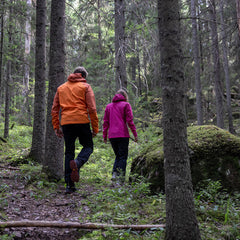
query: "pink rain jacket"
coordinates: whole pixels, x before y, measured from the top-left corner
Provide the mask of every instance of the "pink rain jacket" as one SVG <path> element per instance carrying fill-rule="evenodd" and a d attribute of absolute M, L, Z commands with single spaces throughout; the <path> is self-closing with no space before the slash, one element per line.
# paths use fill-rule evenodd
<path fill-rule="evenodd" d="M 133 122 L 133 117 L 131 105 L 127 102 L 124 96 L 120 94 L 116 94 L 113 99 L 111 103 L 106 106 L 104 118 L 103 129 L 103 137 L 104 139 L 111 138 L 115 138 L 130 137 L 128 129 L 128 125 L 131 130 L 135 138 L 137 135 L 136 128 Z"/>

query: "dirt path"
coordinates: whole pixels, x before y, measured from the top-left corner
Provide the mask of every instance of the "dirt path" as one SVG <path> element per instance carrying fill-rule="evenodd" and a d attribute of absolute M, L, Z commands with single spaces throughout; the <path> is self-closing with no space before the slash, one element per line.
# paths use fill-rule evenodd
<path fill-rule="evenodd" d="M 64 195 L 64 186 L 60 186 L 54 193 L 49 194 L 47 198 L 43 199 L 39 198 L 36 193 L 24 184 L 24 181 L 20 181 L 18 175 L 20 174 L 18 170 L 11 170 L 0 168 L 0 197 L 0 221 L 23 220 L 61 221 L 85 222 L 86 216 L 90 214 L 90 210 L 87 205 L 82 204 L 81 201 L 94 192 L 89 186 L 82 186 L 73 194 Z M 0 230 L 0 235 L 7 234 L 14 234 L 15 235 L 14 239 L 26 239 L 24 240 L 32 239 L 36 240 L 41 239 L 48 240 L 57 240 L 68 239 L 73 240 L 78 239 L 87 233 L 87 230 L 67 229 L 41 228 L 36 228 L 12 228 Z M 10 193 L 6 197 L 2 198 L 3 194 L 1 194 L 2 191 Z"/>

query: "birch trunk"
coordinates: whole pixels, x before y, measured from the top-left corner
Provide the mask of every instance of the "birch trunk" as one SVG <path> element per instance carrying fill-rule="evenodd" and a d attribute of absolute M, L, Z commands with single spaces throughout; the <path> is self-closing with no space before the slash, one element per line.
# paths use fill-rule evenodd
<path fill-rule="evenodd" d="M 27 9 L 26 13 L 25 32 L 25 43 L 24 62 L 24 68 L 23 87 L 23 95 L 22 114 L 23 118 L 27 118 L 25 117 L 27 116 L 28 125 L 31 125 L 31 120 L 29 106 L 29 101 L 28 97 L 29 91 L 29 85 L 30 65 L 30 56 L 31 36 L 31 15 L 30 10 L 32 6 L 32 1 L 30 0 L 26 0 Z"/>

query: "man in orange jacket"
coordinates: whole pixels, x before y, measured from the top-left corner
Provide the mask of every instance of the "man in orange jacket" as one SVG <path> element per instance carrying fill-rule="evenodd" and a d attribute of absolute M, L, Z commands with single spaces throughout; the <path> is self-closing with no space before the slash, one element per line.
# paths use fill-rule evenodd
<path fill-rule="evenodd" d="M 55 133 L 59 138 L 64 137 L 65 145 L 65 181 L 67 185 L 66 189 L 66 193 L 72 193 L 76 191 L 74 182 L 79 182 L 79 170 L 88 160 L 93 151 L 93 142 L 92 137 L 95 137 L 99 130 L 98 125 L 98 118 L 96 108 L 95 96 L 91 87 L 86 81 L 86 78 L 88 74 L 84 67 L 77 67 L 74 71 L 74 73 L 69 75 L 67 82 L 59 86 L 55 95 L 52 107 L 51 116 L 52 114 L 52 122 Z M 75 142 L 78 137 L 80 143 L 83 147 L 75 160 Z M 61 125 L 62 129 L 61 131 L 59 120 L 59 114 L 61 108 Z M 92 133 L 90 127 L 90 121 L 91 119 Z"/>

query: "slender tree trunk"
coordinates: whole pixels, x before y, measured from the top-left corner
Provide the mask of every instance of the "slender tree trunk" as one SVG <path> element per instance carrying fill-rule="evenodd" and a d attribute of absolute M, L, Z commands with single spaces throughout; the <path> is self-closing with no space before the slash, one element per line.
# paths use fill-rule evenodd
<path fill-rule="evenodd" d="M 138 96 L 138 87 L 135 85 L 136 81 L 136 75 L 137 63 L 137 59 L 135 55 L 136 55 L 135 51 L 136 47 L 135 41 L 136 41 L 135 37 L 135 33 L 131 33 L 130 42 L 131 47 L 132 51 L 133 57 L 130 58 L 129 65 L 129 70 L 131 78 L 131 80 L 134 85 L 134 89 L 136 97 Z"/>
<path fill-rule="evenodd" d="M 235 79 L 239 79 L 240 77 L 240 72 L 239 68 L 240 62 L 240 0 L 236 0 L 236 14 L 238 30 L 234 44 L 235 44 L 236 48 L 235 55 L 236 53 L 236 67 L 235 69 L 236 75 Z"/>
<path fill-rule="evenodd" d="M 233 125 L 232 111 L 231 102 L 231 90 L 230 83 L 229 64 L 228 57 L 227 40 L 226 29 L 225 24 L 223 11 L 224 7 L 224 1 L 222 0 L 220 2 L 220 7 L 221 25 L 222 40 L 223 58 L 223 64 L 225 75 L 226 90 L 227 100 L 227 110 L 228 114 L 229 132 L 231 133 L 235 133 Z"/>
<path fill-rule="evenodd" d="M 127 83 L 126 64 L 126 59 L 125 38 L 125 19 L 124 15 L 125 11 L 125 0 L 115 0 L 115 60 L 116 74 L 115 78 L 116 84 L 116 89 L 123 88 L 127 89 Z"/>
<path fill-rule="evenodd" d="M 45 138 L 45 105 L 46 107 L 45 98 L 45 93 L 46 89 L 45 85 L 46 77 L 46 46 L 45 41 L 46 35 L 45 30 L 46 32 L 46 0 L 37 0 L 36 7 L 36 38 L 35 67 L 35 91 L 34 112 L 33 131 L 32 140 L 32 144 L 31 149 L 30 156 L 36 160 L 37 162 L 42 163 L 44 158 Z"/>
<path fill-rule="evenodd" d="M 3 74 L 2 73 L 3 57 L 3 49 L 4 33 L 4 7 L 5 1 L 1 1 L 1 9 L 2 7 L 1 16 L 1 20 L 0 18 L 1 24 L 0 22 L 1 26 L 1 30 L 0 45 L 0 107 L 2 103 L 2 101 L 3 88 L 2 85 L 3 87 L 2 81 L 3 83 L 2 76 Z M 1 116 L 1 111 L 0 114 Z"/>
<path fill-rule="evenodd" d="M 181 47 L 180 30 L 179 1 L 169 0 L 158 0 L 159 26 L 160 47 L 161 61 L 162 85 L 163 109 L 163 116 L 162 121 L 163 125 L 164 147 L 164 153 L 165 161 L 164 165 L 165 171 L 166 210 L 166 232 L 165 239 L 170 240 L 197 240 L 201 239 L 195 212 L 194 205 L 190 166 L 188 151 L 187 134 L 187 125 L 185 105 L 185 89 L 183 69 L 184 69 L 184 64 Z"/>
<path fill-rule="evenodd" d="M 240 36 L 240 0 L 236 0 L 236 4 L 237 18 L 237 22 L 238 26 L 239 38 Z"/>
<path fill-rule="evenodd" d="M 7 80 L 5 90 L 5 116 L 4 133 L 4 138 L 8 138 L 9 134 L 9 130 L 10 112 L 10 104 L 11 96 L 10 98 L 11 93 L 11 89 L 12 79 L 11 70 L 12 62 L 13 61 L 9 60 L 7 62 Z M 10 41 L 10 38 L 9 39 Z"/>
<path fill-rule="evenodd" d="M 209 0 L 209 4 L 210 22 L 211 29 L 212 47 L 213 64 L 214 69 L 213 73 L 214 79 L 215 88 L 216 102 L 217 125 L 218 127 L 223 128 L 224 128 L 224 116 L 223 95 L 223 89 L 221 80 L 220 67 L 220 58 L 218 40 L 217 26 L 216 21 L 216 17 L 215 0 Z"/>
<path fill-rule="evenodd" d="M 31 23 L 30 25 L 31 19 L 31 15 L 30 10 L 32 6 L 32 1 L 30 0 L 26 0 L 27 11 L 26 12 L 25 32 L 25 43 L 24 62 L 24 68 L 23 87 L 23 93 L 22 91 L 23 98 L 23 102 L 21 112 L 23 120 L 27 118 L 28 124 L 29 125 L 31 125 L 31 118 L 29 110 L 29 101 L 28 97 L 29 93 L 29 85 L 30 65 L 30 55 L 31 35 Z"/>
<path fill-rule="evenodd" d="M 25 43 L 24 62 L 24 69 L 23 88 L 23 96 L 26 97 L 28 92 L 29 86 L 29 74 L 30 70 L 29 63 L 30 52 L 31 38 L 31 26 L 30 24 L 31 20 L 31 16 L 30 11 L 32 4 L 31 0 L 26 0 L 27 9 L 26 14 L 25 33 Z"/>
<path fill-rule="evenodd" d="M 136 58 L 137 63 L 138 77 L 137 76 L 138 82 L 139 95 L 141 96 L 143 92 L 142 82 L 141 75 L 140 59 L 140 53 L 139 46 L 140 42 L 139 44 L 139 39 L 137 39 L 137 49 L 136 47 L 137 53 L 137 60 Z"/>
<path fill-rule="evenodd" d="M 12 8 L 11 3 L 12 5 L 12 0 L 10 0 L 9 11 L 9 18 L 8 37 L 8 53 L 9 57 L 7 63 L 7 79 L 5 91 L 5 115 L 4 134 L 4 138 L 8 138 L 9 134 L 9 130 L 10 112 L 10 105 L 11 97 L 12 79 L 12 37 Z"/>
<path fill-rule="evenodd" d="M 197 121 L 198 125 L 203 125 L 203 116 L 202 97 L 202 93 L 200 75 L 200 63 L 199 48 L 199 44 L 197 28 L 196 11 L 196 0 L 191 0 L 191 8 L 192 28 L 192 32 L 193 52 L 194 58 L 195 78 L 196 98 L 196 99 Z"/>
<path fill-rule="evenodd" d="M 54 97 L 58 86 L 65 82 L 65 77 L 65 48 L 64 50 L 65 41 L 64 37 L 65 31 L 65 0 L 52 0 L 51 9 L 51 16 L 50 39 L 50 52 L 49 75 L 49 85 L 48 98 L 46 131 L 45 148 L 44 169 L 50 179 L 57 180 L 61 179 L 63 176 L 63 160 L 64 152 L 63 139 L 60 139 L 55 136 L 51 120 L 51 110 Z"/>
<path fill-rule="evenodd" d="M 102 39 L 101 24 L 101 1 L 99 0 L 97 0 L 97 4 L 98 6 L 97 10 L 98 18 L 98 43 L 99 47 L 98 51 L 99 53 L 100 59 L 103 59 L 104 58 L 103 54 Z"/>
<path fill-rule="evenodd" d="M 198 22 L 199 23 L 198 25 L 199 39 L 199 43 L 200 59 L 200 63 L 201 63 L 200 65 L 202 73 L 204 70 L 203 51 L 202 36 L 201 37 L 202 29 L 202 22 L 200 18 Z M 198 5 L 198 0 L 197 1 L 197 9 L 198 15 L 199 17 L 200 13 Z"/>

